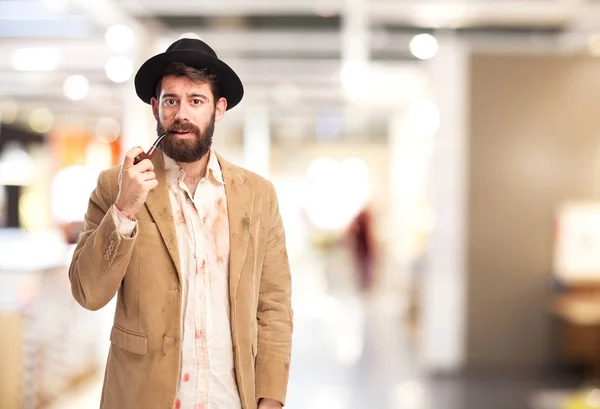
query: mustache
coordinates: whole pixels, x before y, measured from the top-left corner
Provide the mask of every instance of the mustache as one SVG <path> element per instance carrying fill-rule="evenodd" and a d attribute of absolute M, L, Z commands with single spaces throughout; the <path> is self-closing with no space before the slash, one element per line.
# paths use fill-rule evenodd
<path fill-rule="evenodd" d="M 188 122 L 175 121 L 168 130 L 170 132 L 193 132 L 197 133 L 199 132 L 199 128 L 192 124 Z"/>

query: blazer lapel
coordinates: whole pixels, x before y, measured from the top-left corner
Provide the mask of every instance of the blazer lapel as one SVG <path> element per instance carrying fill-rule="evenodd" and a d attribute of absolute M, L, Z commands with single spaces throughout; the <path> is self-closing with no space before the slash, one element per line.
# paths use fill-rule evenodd
<path fill-rule="evenodd" d="M 225 187 L 227 202 L 229 223 L 230 247 L 230 273 L 229 277 L 230 289 L 230 299 L 235 300 L 238 285 L 241 275 L 247 251 L 251 227 L 250 225 L 254 208 L 254 200 L 255 192 L 251 187 L 245 184 L 245 177 L 239 168 L 226 161 L 217 154 L 217 157 L 221 166 Z"/>
<path fill-rule="evenodd" d="M 164 162 L 161 150 L 158 150 L 152 160 L 154 166 L 154 170 L 158 182 L 158 186 L 149 192 L 145 203 L 154 220 L 157 227 L 161 234 L 170 255 L 174 263 L 180 284 L 182 277 L 177 240 L 169 193 L 164 166 Z"/>

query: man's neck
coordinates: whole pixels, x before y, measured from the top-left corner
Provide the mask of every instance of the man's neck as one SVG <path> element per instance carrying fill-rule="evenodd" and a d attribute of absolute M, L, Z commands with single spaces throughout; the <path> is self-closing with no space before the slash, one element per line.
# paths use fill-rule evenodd
<path fill-rule="evenodd" d="M 195 162 L 183 163 L 179 163 L 185 175 L 184 182 L 192 194 L 194 195 L 197 185 L 202 178 L 206 175 L 210 151 L 209 151 L 199 160 Z"/>

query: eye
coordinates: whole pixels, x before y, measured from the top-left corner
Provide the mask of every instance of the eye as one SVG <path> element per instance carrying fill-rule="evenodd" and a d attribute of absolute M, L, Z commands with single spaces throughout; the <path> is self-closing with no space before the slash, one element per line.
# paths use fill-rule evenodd
<path fill-rule="evenodd" d="M 174 100 L 176 99 L 170 98 L 164 101 L 167 106 L 175 105 L 176 101 Z"/>
<path fill-rule="evenodd" d="M 193 104 L 197 105 L 202 103 L 202 100 L 200 99 L 194 99 L 192 100 Z"/>

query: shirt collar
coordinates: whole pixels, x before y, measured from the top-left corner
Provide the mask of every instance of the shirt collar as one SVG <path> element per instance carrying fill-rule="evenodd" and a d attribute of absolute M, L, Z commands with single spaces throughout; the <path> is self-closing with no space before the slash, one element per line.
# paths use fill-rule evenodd
<path fill-rule="evenodd" d="M 210 174 L 219 184 L 224 184 L 222 172 L 217 156 L 211 147 L 209 151 L 209 158 L 206 173 L 204 177 L 209 177 Z M 179 177 L 184 173 L 180 166 L 176 161 L 169 157 L 162 151 L 165 167 L 166 176 L 168 183 L 177 181 Z"/>
<path fill-rule="evenodd" d="M 224 181 L 223 179 L 222 172 L 217 156 L 213 150 L 212 151 L 212 147 L 209 151 L 209 159 L 207 168 L 212 174 L 216 181 L 224 185 Z"/>

